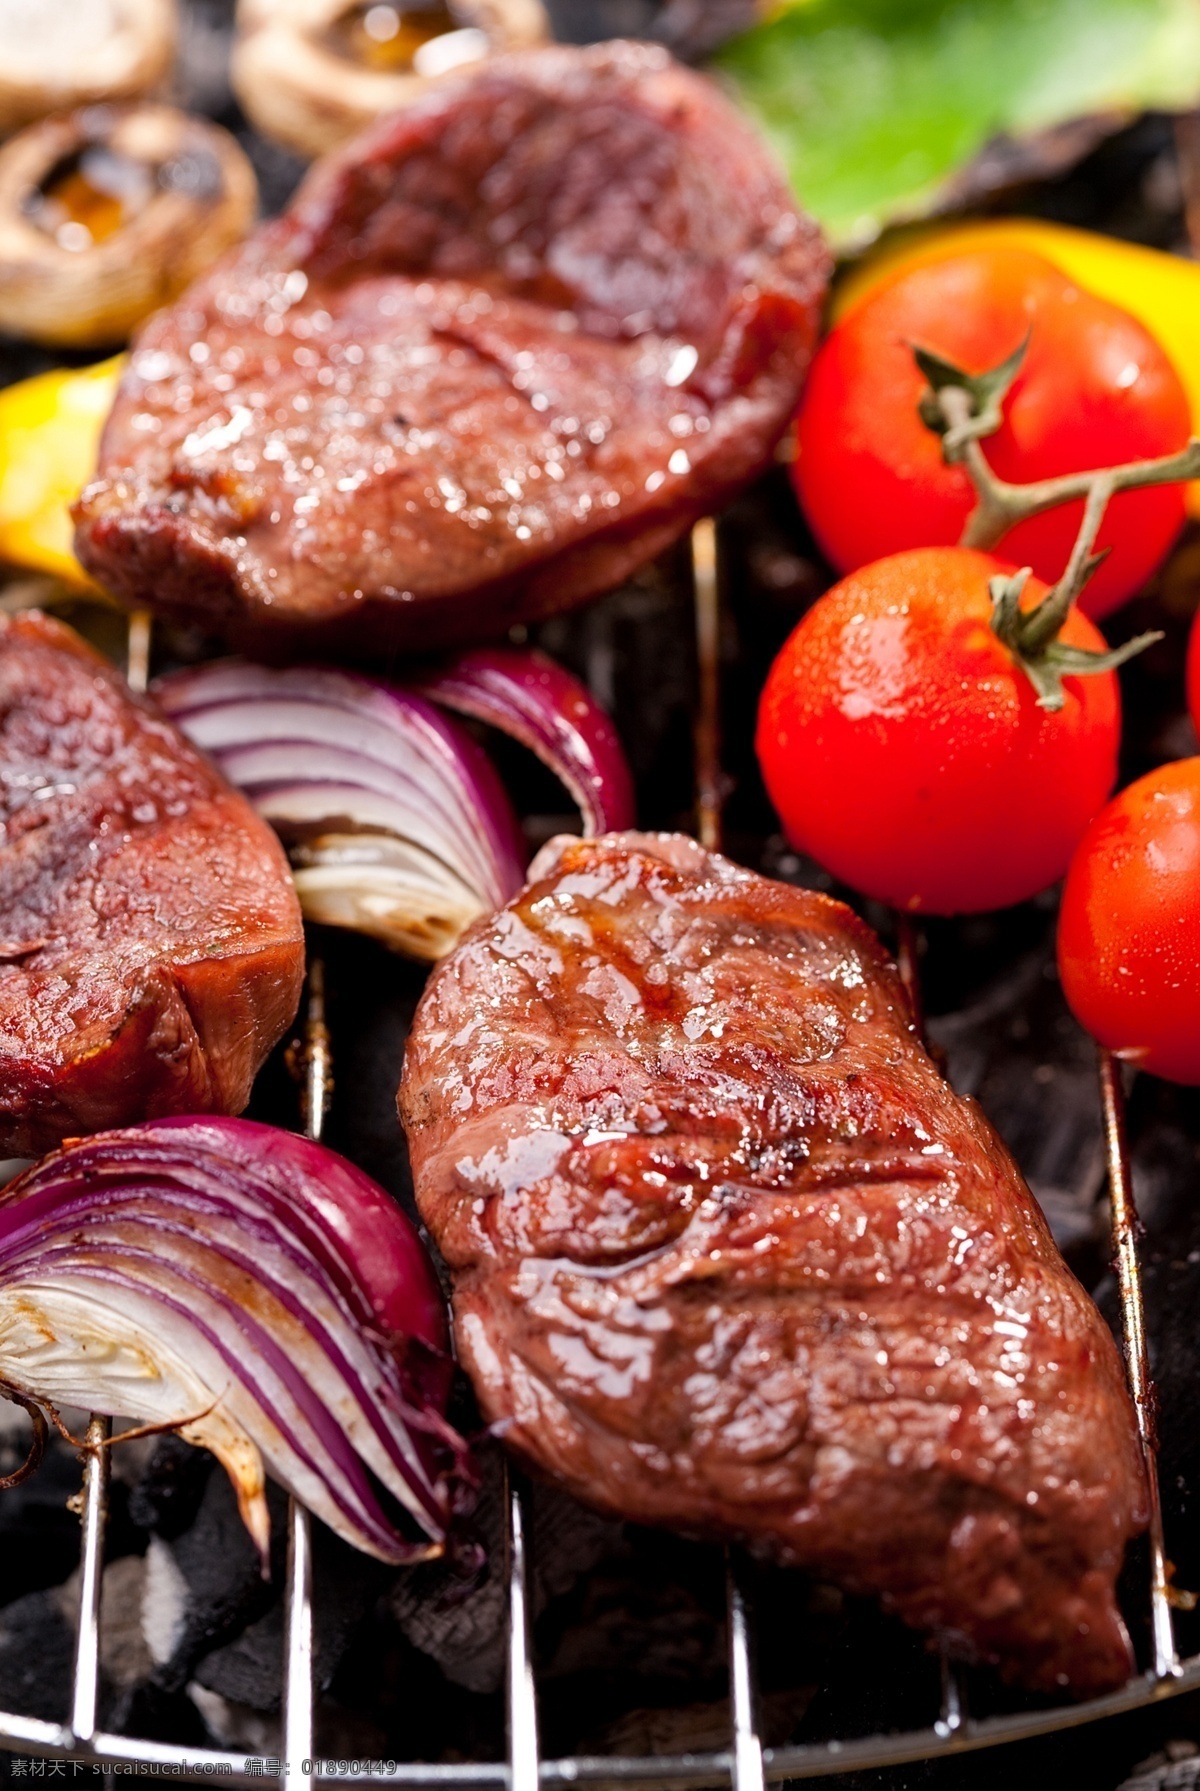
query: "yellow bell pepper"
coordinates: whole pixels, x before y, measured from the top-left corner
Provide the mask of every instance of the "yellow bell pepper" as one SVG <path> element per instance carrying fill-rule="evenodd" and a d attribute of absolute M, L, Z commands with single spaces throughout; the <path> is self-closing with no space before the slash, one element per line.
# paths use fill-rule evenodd
<path fill-rule="evenodd" d="M 1194 433 L 1200 436 L 1200 263 L 1091 232 L 1034 219 L 1004 218 L 961 223 L 924 225 L 894 233 L 882 245 L 854 264 L 836 286 L 832 307 L 833 322 L 846 315 L 877 287 L 916 267 L 975 249 L 1011 245 L 1041 254 L 1086 290 L 1119 306 L 1137 318 L 1168 354 L 1190 400 Z M 1200 518 L 1200 484 L 1197 480 L 1186 490 L 1189 513 Z"/>
<path fill-rule="evenodd" d="M 94 472 L 100 431 L 109 411 L 125 356 L 119 356 L 80 370 L 46 372 L 0 391 L 0 561 L 52 574 L 84 588 L 95 588 L 73 553 L 73 528 L 68 507 Z"/>

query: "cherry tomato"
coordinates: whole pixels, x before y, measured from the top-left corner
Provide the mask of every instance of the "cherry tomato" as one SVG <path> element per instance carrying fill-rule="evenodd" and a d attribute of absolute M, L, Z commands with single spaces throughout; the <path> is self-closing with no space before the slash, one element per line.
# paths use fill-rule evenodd
<path fill-rule="evenodd" d="M 913 270 L 865 299 L 832 330 L 815 357 L 798 417 L 794 482 L 815 536 L 832 565 L 844 572 L 906 547 L 957 542 L 976 499 L 966 471 L 943 463 L 940 440 L 920 419 L 917 406 L 925 383 L 911 352 L 912 343 L 930 349 L 972 374 L 998 366 L 1029 332 L 1027 355 L 1005 401 L 1003 426 L 982 444 L 994 471 L 1014 483 L 1172 453 L 1186 446 L 1190 429 L 1188 397 L 1165 353 L 1135 318 L 1083 290 L 1036 253 L 999 247 L 963 254 Z M 1113 500 L 1097 541 L 1112 550 L 1083 595 L 1082 608 L 1092 616 L 1105 615 L 1141 587 L 1165 555 L 1184 520 L 1183 487 L 1168 486 L 1121 493 Z M 1065 568 L 1082 513 L 1082 502 L 1058 507 L 1011 529 L 997 550 L 1052 584 Z"/>
<path fill-rule="evenodd" d="M 1119 690 L 1113 672 L 1066 677 L 1061 711 L 1041 709 L 1026 675 L 990 628 L 989 577 L 1012 569 L 993 557 L 954 546 L 905 551 L 853 573 L 818 600 L 785 643 L 768 676 L 759 711 L 756 747 L 767 788 L 791 841 L 853 887 L 898 906 L 943 914 L 1004 906 L 1035 894 L 1061 876 L 1082 833 L 1114 785 L 1120 722 Z M 1089 620 L 1072 611 L 1059 638 L 1072 645 L 1101 651 L 1104 642 Z M 1046 586 L 1031 578 L 1022 603 L 1029 608 L 1046 594 Z"/>
<path fill-rule="evenodd" d="M 1058 954 L 1063 989 L 1076 1017 L 1101 1042 L 1127 1061 L 1175 1081 L 1200 1084 L 1200 757 L 1167 764 L 1130 785 L 1102 810 L 1087 830 L 1067 875 L 1059 923 Z"/>

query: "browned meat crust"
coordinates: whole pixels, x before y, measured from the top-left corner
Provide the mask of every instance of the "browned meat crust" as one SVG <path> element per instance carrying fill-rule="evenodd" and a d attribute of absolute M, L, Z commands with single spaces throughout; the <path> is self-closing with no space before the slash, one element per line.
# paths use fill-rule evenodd
<path fill-rule="evenodd" d="M 329 646 L 368 655 L 502 631 L 510 622 L 560 609 L 614 585 L 762 469 L 794 406 L 811 349 L 830 263 L 755 134 L 711 84 L 652 47 L 618 43 L 583 50 L 556 46 L 495 59 L 368 133 L 314 171 L 285 219 L 267 226 L 143 330 L 103 439 L 98 476 L 77 507 L 77 552 L 100 581 L 143 604 L 206 623 L 248 649 L 294 656 Z"/>
<path fill-rule="evenodd" d="M 28 612 L 0 619 L 0 1153 L 34 1155 L 73 1135 L 172 1113 L 241 1110 L 258 1067 L 296 1012 L 303 972 L 303 930 L 290 876 L 278 842 L 241 796 L 146 702 L 133 697 L 112 668 L 58 621 Z"/>
<path fill-rule="evenodd" d="M 401 1093 L 421 1209 L 454 1273 L 458 1343 L 485 1410 L 515 1449 L 591 1503 L 631 1518 L 749 1543 L 863 1593 L 879 1593 L 900 1616 L 1031 1686 L 1090 1693 L 1122 1681 L 1132 1661 L 1113 1591 L 1127 1539 L 1144 1523 L 1142 1475 L 1133 1416 L 1112 1336 L 1060 1257 L 1016 1168 L 976 1106 L 947 1087 L 915 1037 L 896 972 L 869 929 L 838 902 L 756 877 L 676 836 L 617 835 L 547 847 L 525 892 L 473 930 L 433 977 L 414 1022 Z"/>

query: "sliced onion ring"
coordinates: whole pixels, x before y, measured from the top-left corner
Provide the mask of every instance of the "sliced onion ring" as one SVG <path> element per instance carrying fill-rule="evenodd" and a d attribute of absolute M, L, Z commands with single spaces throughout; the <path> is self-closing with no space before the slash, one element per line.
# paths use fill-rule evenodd
<path fill-rule="evenodd" d="M 335 1153 L 303 1138 L 243 1119 L 166 1119 L 73 1142 L 24 1173 L 0 1193 L 0 1389 L 53 1411 L 65 1404 L 172 1428 L 215 1453 L 233 1480 L 245 1522 L 265 1558 L 269 1539 L 264 1468 L 353 1546 L 392 1563 L 426 1559 L 443 1551 L 458 1489 L 471 1479 L 466 1449 L 443 1419 L 450 1380 L 443 1306 L 430 1263 L 412 1227 L 384 1190 Z"/>

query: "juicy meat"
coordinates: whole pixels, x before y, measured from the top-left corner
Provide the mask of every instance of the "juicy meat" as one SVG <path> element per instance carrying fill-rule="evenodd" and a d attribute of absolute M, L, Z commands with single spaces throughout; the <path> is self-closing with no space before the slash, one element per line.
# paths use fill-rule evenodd
<path fill-rule="evenodd" d="M 763 468 L 796 402 L 830 265 L 814 225 L 799 214 L 767 152 L 714 86 L 652 47 L 618 43 L 583 49 L 553 46 L 492 60 L 368 133 L 315 169 L 285 218 L 267 226 L 143 330 L 102 441 L 98 476 L 77 505 L 77 552 L 110 590 L 208 625 L 246 649 L 295 656 L 333 645 L 365 656 L 493 633 L 609 589 Z"/>
<path fill-rule="evenodd" d="M 1060 1259 L 1034 1200 L 979 1109 L 943 1082 L 915 1036 L 897 974 L 868 927 L 834 900 L 759 878 L 677 836 L 616 835 L 550 844 L 534 863 L 531 885 L 497 915 L 476 925 L 433 977 L 413 1025 L 401 1093 L 420 1207 L 453 1272 L 458 1343 L 486 1413 L 516 1450 L 589 1502 L 627 1517 L 713 1537 L 733 1537 L 884 1601 L 906 1620 L 1031 1686 L 1087 1693 L 1123 1681 L 1133 1663 L 1113 1592 L 1126 1541 L 1144 1523 L 1141 1462 L 1117 1350 L 1094 1306 Z"/>
<path fill-rule="evenodd" d="M 215 769 L 68 628 L 34 611 L 0 619 L 0 1154 L 36 1155 L 65 1137 L 173 1113 L 241 1110 L 255 1073 L 295 1013 L 303 974 L 303 928 L 286 861 L 273 835 Z"/>

